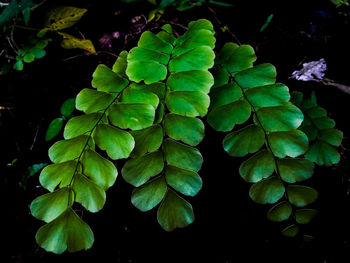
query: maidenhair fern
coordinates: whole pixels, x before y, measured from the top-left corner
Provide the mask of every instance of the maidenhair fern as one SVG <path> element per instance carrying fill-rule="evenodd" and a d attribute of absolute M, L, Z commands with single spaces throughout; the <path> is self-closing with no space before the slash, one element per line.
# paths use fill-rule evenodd
<path fill-rule="evenodd" d="M 32 201 L 31 212 L 35 217 L 45 222 L 36 235 L 37 243 L 49 252 L 61 253 L 67 250 L 71 252 L 90 248 L 95 238 L 90 228 L 74 211 L 73 206 L 76 201 L 90 212 L 97 212 L 103 208 L 106 198 L 106 190 L 114 184 L 118 173 L 112 160 L 127 159 L 121 171 L 123 179 L 135 187 L 131 197 L 131 203 L 141 211 L 148 211 L 159 205 L 157 212 L 157 221 L 166 232 L 191 224 L 194 220 L 193 207 L 184 197 L 194 197 L 202 187 L 202 181 L 198 173 L 204 160 L 196 147 L 204 138 L 204 125 L 200 118 L 208 114 L 207 121 L 216 131 L 229 132 L 223 142 L 224 149 L 230 156 L 239 157 L 254 154 L 241 164 L 239 173 L 244 180 L 253 184 L 249 193 L 254 202 L 261 204 L 274 204 L 267 213 L 268 220 L 279 222 L 289 220 L 289 224 L 281 232 L 287 236 L 294 236 L 298 233 L 300 224 L 307 224 L 318 212 L 304 207 L 314 202 L 319 194 L 314 188 L 298 184 L 312 176 L 314 167 L 313 161 L 320 164 L 320 158 L 326 163 L 330 158 L 313 157 L 313 147 L 327 149 L 340 144 L 340 133 L 332 127 L 317 126 L 316 136 L 310 137 L 308 125 L 321 114 L 323 118 L 325 113 L 317 108 L 315 100 L 303 101 L 299 93 L 295 95 L 295 103 L 311 118 L 308 123 L 300 109 L 290 102 L 289 89 L 284 85 L 276 82 L 276 70 L 271 64 L 253 65 L 256 59 L 254 51 L 250 46 L 227 43 L 217 55 L 214 66 L 214 29 L 209 21 L 203 19 L 189 23 L 187 33 L 175 39 L 170 25 L 165 25 L 157 35 L 147 31 L 142 34 L 136 47 L 127 52 L 123 51 L 111 69 L 104 65 L 99 65 L 93 74 L 92 87 L 84 89 L 76 96 L 76 108 L 85 114 L 69 119 L 64 130 L 64 139 L 55 143 L 49 150 L 49 157 L 53 163 L 42 170 L 40 177 L 40 184 L 50 192 Z M 309 141 L 318 140 L 309 150 L 308 145 Z M 314 145 L 327 143 L 328 148 Z M 208 71 L 213 67 L 213 75 Z M 103 156 L 99 155 L 103 151 L 107 153 Z M 306 158 L 299 157 L 306 153 Z"/>
<path fill-rule="evenodd" d="M 339 163 L 340 155 L 335 147 L 340 146 L 343 137 L 343 133 L 335 128 L 335 121 L 327 116 L 326 110 L 317 105 L 316 95 L 313 92 L 310 98 L 303 99 L 303 93 L 294 91 L 292 94 L 293 102 L 300 107 L 304 114 L 305 118 L 300 128 L 308 136 L 310 143 L 310 149 L 305 153 L 305 158 L 319 165 L 324 165 L 328 166 Z"/>
<path fill-rule="evenodd" d="M 308 149 L 308 138 L 303 132 L 297 129 L 303 121 L 303 113 L 294 105 L 290 101 L 289 89 L 284 85 L 276 82 L 276 69 L 270 64 L 263 64 L 252 67 L 256 57 L 253 49 L 247 45 L 239 46 L 233 43 L 226 43 L 217 56 L 214 71 L 215 83 L 210 93 L 211 101 L 210 109 L 207 120 L 210 125 L 216 130 L 224 132 L 230 132 L 223 140 L 223 147 L 228 154 L 234 157 L 242 157 L 248 154 L 255 154 L 241 164 L 239 173 L 244 180 L 253 184 L 250 189 L 249 194 L 253 201 L 260 204 L 275 204 L 267 213 L 268 220 L 280 222 L 290 218 L 300 224 L 308 222 L 315 215 L 315 210 L 299 209 L 312 203 L 316 200 L 318 194 L 316 190 L 307 186 L 295 184 L 312 177 L 314 166 L 312 162 L 299 156 L 305 153 Z M 294 222 L 281 231 L 285 236 L 295 236 L 298 232 L 298 227 Z M 236 125 L 241 125 L 237 130 L 231 131 Z M 251 122 L 247 123 L 250 118 Z"/>
<path fill-rule="evenodd" d="M 201 120 L 196 118 L 205 116 L 209 106 L 209 91 L 214 82 L 212 75 L 208 70 L 214 63 L 214 54 L 213 50 L 215 42 L 213 26 L 206 20 L 199 20 L 189 24 L 187 33 L 177 39 L 173 37 L 171 27 L 167 25 L 156 35 L 150 32 L 144 32 L 141 36 L 137 47 L 131 50 L 128 56 L 128 64 L 126 72 L 130 80 L 137 82 L 142 81 L 146 84 L 135 84 L 133 88 L 143 90 L 156 90 L 160 100 L 156 124 L 145 129 L 132 132 L 136 143 L 131 159 L 127 161 L 122 170 L 122 175 L 127 182 L 137 187 L 132 194 L 132 203 L 142 211 L 147 211 L 160 204 L 157 214 L 158 223 L 167 231 L 171 231 L 178 227 L 183 227 L 193 222 L 194 218 L 192 207 L 181 195 L 190 196 L 196 195 L 201 188 L 202 182 L 197 172 L 200 170 L 203 160 L 199 151 L 191 146 L 197 145 L 204 137 L 204 126 Z"/>

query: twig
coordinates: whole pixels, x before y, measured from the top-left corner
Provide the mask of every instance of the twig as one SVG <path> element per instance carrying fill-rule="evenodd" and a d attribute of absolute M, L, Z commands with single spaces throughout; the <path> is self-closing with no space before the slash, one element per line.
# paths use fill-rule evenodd
<path fill-rule="evenodd" d="M 38 133 L 40 128 L 40 122 L 37 126 L 36 132 L 34 137 L 33 142 L 29 149 L 31 151 L 32 151 L 37 140 Z"/>
<path fill-rule="evenodd" d="M 112 56 L 118 58 L 119 56 L 111 52 L 107 51 L 98 51 L 95 53 L 99 54 L 104 53 Z"/>
<path fill-rule="evenodd" d="M 222 22 L 216 15 L 216 13 L 212 8 L 208 6 L 209 7 L 207 7 L 209 11 L 210 11 L 217 22 L 221 27 L 225 27 L 226 29 L 226 30 L 237 43 L 237 44 L 241 45 L 241 43 L 238 38 L 237 38 L 235 34 L 232 33 L 232 32 L 227 25 L 228 24 L 224 25 Z"/>
<path fill-rule="evenodd" d="M 333 86 L 339 89 L 345 93 L 350 94 L 350 86 L 347 86 L 336 82 L 332 80 L 327 78 L 324 78 L 317 81 L 325 85 L 332 86 Z"/>

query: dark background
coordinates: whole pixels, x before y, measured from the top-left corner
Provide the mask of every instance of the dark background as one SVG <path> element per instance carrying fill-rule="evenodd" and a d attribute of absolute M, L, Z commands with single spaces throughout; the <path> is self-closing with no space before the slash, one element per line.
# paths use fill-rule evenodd
<path fill-rule="evenodd" d="M 119 176 L 114 186 L 107 191 L 107 203 L 100 213 L 78 212 L 91 227 L 95 235 L 95 242 L 91 250 L 70 254 L 55 255 L 46 252 L 35 244 L 35 232 L 43 224 L 30 215 L 29 205 L 32 200 L 46 191 L 39 186 L 38 174 L 28 179 L 25 190 L 18 184 L 26 173 L 27 167 L 36 163 L 49 162 L 47 150 L 53 144 L 44 140 L 46 129 L 51 120 L 59 116 L 59 108 L 64 100 L 77 94 L 81 89 L 90 87 L 91 75 L 100 62 L 111 66 L 115 58 L 109 54 L 88 55 L 79 50 L 65 50 L 59 47 L 59 39 L 52 35 L 54 41 L 47 47 L 47 56 L 30 64 L 26 64 L 23 72 L 13 72 L 0 77 L 0 105 L 11 106 L 15 109 L 0 112 L 0 161 L 1 239 L 4 243 L 0 248 L 0 262 L 215 262 L 308 262 L 313 263 L 350 262 L 349 227 L 350 221 L 349 176 L 350 166 L 349 161 L 348 118 L 350 95 L 343 93 L 335 88 L 316 83 L 299 82 L 288 79 L 293 71 L 300 68 L 302 62 L 325 58 L 328 65 L 327 77 L 341 83 L 350 85 L 349 73 L 350 43 L 348 36 L 350 32 L 350 6 L 337 8 L 328 1 L 231 1 L 233 8 L 211 6 L 219 20 L 231 30 L 243 44 L 250 44 L 257 50 L 258 63 L 272 62 L 278 69 L 278 80 L 288 85 L 290 89 L 303 91 L 307 97 L 315 89 L 319 104 L 328 110 L 329 114 L 337 123 L 336 127 L 344 132 L 341 163 L 331 168 L 319 167 L 315 170 L 314 177 L 305 183 L 314 186 L 320 193 L 318 201 L 313 205 L 321 212 L 302 232 L 316 237 L 313 242 L 305 243 L 298 238 L 290 239 L 282 237 L 279 232 L 283 225 L 268 222 L 265 215 L 268 207 L 254 204 L 248 196 L 249 185 L 239 177 L 238 168 L 243 159 L 229 157 L 223 150 L 221 145 L 224 134 L 213 131 L 207 124 L 206 137 L 199 147 L 205 161 L 200 173 L 204 183 L 203 188 L 196 197 L 187 199 L 193 204 L 196 221 L 186 228 L 169 233 L 163 231 L 156 221 L 156 209 L 143 214 L 131 205 L 130 197 L 133 187 L 129 185 Z M 77 1 L 62 1 L 49 1 L 33 13 L 33 27 L 40 27 L 43 15 L 49 7 L 59 4 L 83 7 L 89 10 L 75 27 L 67 31 L 78 36 L 77 29 L 94 42 L 98 51 L 104 50 L 117 54 L 124 49 L 128 50 L 135 46 L 140 32 L 147 29 L 155 29 L 169 21 L 187 26 L 188 22 L 200 18 L 211 19 L 217 32 L 217 47 L 221 47 L 226 41 L 234 41 L 230 34 L 220 32 L 220 26 L 206 6 L 198 7 L 182 13 L 170 8 L 160 20 L 146 25 L 142 17 L 134 24 L 131 19 L 147 14 L 152 7 L 149 3 L 123 4 L 117 1 Z M 120 37 L 113 40 L 111 49 L 99 46 L 98 38 L 119 31 Z M 17 29 L 14 36 L 18 43 L 25 42 L 28 31 Z M 264 32 L 258 32 L 269 14 L 275 14 L 272 22 Z M 15 158 L 19 159 L 12 168 L 5 165 Z M 183 33 L 182 27 L 174 26 L 179 35 Z M 123 161 L 118 161 L 117 166 L 120 173 Z"/>

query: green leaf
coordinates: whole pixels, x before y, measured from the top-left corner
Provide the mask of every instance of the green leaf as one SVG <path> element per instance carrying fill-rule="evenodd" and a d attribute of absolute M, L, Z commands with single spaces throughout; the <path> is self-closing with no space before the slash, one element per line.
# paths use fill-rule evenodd
<path fill-rule="evenodd" d="M 163 150 L 165 155 L 165 159 L 169 165 L 172 165 L 184 169 L 190 170 L 196 172 L 198 172 L 202 166 L 203 160 L 202 156 L 198 150 L 189 146 L 187 146 L 178 142 L 174 141 L 170 139 L 166 139 L 163 143 Z"/>
<path fill-rule="evenodd" d="M 94 149 L 94 144 L 90 138 L 90 137 L 85 135 L 81 135 L 72 139 L 57 141 L 49 150 L 49 156 L 50 160 L 54 163 L 60 163 L 78 158 L 82 153 L 84 149 L 90 149 L 88 148 Z"/>
<path fill-rule="evenodd" d="M 341 143 L 343 138 L 343 132 L 342 132 L 339 130 L 332 128 L 328 128 L 330 129 L 324 129 L 319 132 L 318 138 L 322 140 L 323 140 L 331 145 L 336 146 L 340 146 Z"/>
<path fill-rule="evenodd" d="M 35 48 L 31 48 L 30 53 L 35 57 L 33 58 L 39 59 L 45 56 L 46 55 L 46 51 L 45 50 L 40 48 L 34 47 Z"/>
<path fill-rule="evenodd" d="M 268 177 L 274 172 L 275 166 L 275 162 L 273 156 L 269 151 L 265 150 L 261 150 L 261 151 L 257 153 L 242 163 L 239 169 L 239 172 L 241 176 L 245 181 L 253 183 L 257 182 L 263 179 Z"/>
<path fill-rule="evenodd" d="M 262 86 L 254 88 L 249 89 L 245 91 L 245 95 L 247 99 L 250 103 L 256 107 L 272 107 L 281 106 L 288 102 L 290 98 L 288 87 L 280 83 L 275 84 Z"/>
<path fill-rule="evenodd" d="M 337 164 L 340 160 L 340 155 L 336 149 L 332 146 L 325 142 L 321 140 L 319 140 L 312 144 L 309 149 L 305 154 L 305 158 L 319 165 L 324 165 L 329 166 L 335 164 Z"/>
<path fill-rule="evenodd" d="M 127 60 L 128 52 L 126 51 L 121 51 L 117 59 L 112 68 L 112 71 L 124 77 L 127 77 L 125 72 L 127 67 Z"/>
<path fill-rule="evenodd" d="M 53 31 L 61 30 L 72 26 L 81 19 L 81 18 L 87 10 L 87 9 L 78 8 L 69 6 L 59 6 L 61 7 L 56 7 L 51 10 L 48 14 L 47 21 L 46 19 L 45 25 L 45 29 Z"/>
<path fill-rule="evenodd" d="M 127 132 L 106 124 L 98 124 L 95 130 L 93 137 L 97 146 L 101 149 L 106 151 L 109 157 L 114 160 L 125 158 L 129 157 L 130 154 L 134 148 L 135 142 L 131 134 Z"/>
<path fill-rule="evenodd" d="M 220 131 L 231 131 L 236 124 L 241 124 L 248 120 L 251 114 L 251 107 L 248 102 L 244 100 L 240 100 L 235 102 L 219 107 L 211 111 L 208 115 L 208 122 L 215 130 Z"/>
<path fill-rule="evenodd" d="M 281 231 L 282 235 L 286 236 L 287 237 L 294 237 L 298 234 L 299 230 L 299 227 L 297 225 L 293 224 L 285 228 Z"/>
<path fill-rule="evenodd" d="M 47 166 L 49 164 L 45 163 L 39 163 L 28 167 L 29 176 L 33 176 L 34 175 L 43 168 Z"/>
<path fill-rule="evenodd" d="M 124 78 L 114 72 L 109 68 L 103 64 L 99 64 L 101 65 L 98 65 L 94 73 L 93 74 L 92 87 L 96 88 L 98 91 L 107 92 L 120 92 L 128 85 L 128 81 Z"/>
<path fill-rule="evenodd" d="M 212 90 L 216 88 L 221 87 L 224 85 L 228 84 L 229 80 L 229 73 L 223 68 L 219 67 L 215 67 L 212 69 L 212 73 L 214 77 L 214 84 L 211 89 Z"/>
<path fill-rule="evenodd" d="M 164 230 L 168 231 L 172 231 L 179 226 L 180 228 L 185 227 L 190 224 L 194 221 L 194 216 L 192 207 L 189 203 L 179 196 L 173 191 L 169 188 L 158 210 L 157 215 L 157 220 Z"/>
<path fill-rule="evenodd" d="M 23 69 L 23 65 L 24 67 L 23 62 L 22 60 L 17 60 L 15 64 L 13 66 L 14 69 L 18 71 L 22 71 Z"/>
<path fill-rule="evenodd" d="M 133 131 L 130 132 L 132 136 L 133 136 L 135 141 L 135 145 L 134 149 L 132 153 L 132 156 L 141 156 L 147 153 L 148 152 L 153 152 L 157 150 L 158 150 L 162 143 L 163 139 L 163 131 L 161 126 L 159 125 L 153 125 L 149 127 L 141 130 Z"/>
<path fill-rule="evenodd" d="M 157 95 L 151 92 L 147 91 L 136 90 L 131 88 L 127 89 L 123 92 L 122 99 L 121 101 L 125 103 L 144 103 L 152 105 L 154 108 L 155 109 L 157 108 L 159 103 L 159 99 Z"/>
<path fill-rule="evenodd" d="M 210 108 L 212 110 L 239 100 L 239 99 L 243 97 L 242 91 L 238 85 L 232 82 L 228 84 L 227 83 L 219 88 L 213 89 L 210 93 L 210 97 L 211 101 Z"/>
<path fill-rule="evenodd" d="M 82 111 L 87 114 L 105 110 L 110 104 L 114 101 L 115 97 L 113 94 L 111 94 L 104 92 L 98 91 L 91 89 L 87 88 L 85 89 L 84 89 L 77 95 L 76 100 L 76 107 L 77 109 Z"/>
<path fill-rule="evenodd" d="M 125 180 L 129 183 L 137 187 L 145 183 L 152 177 L 159 174 L 163 170 L 164 164 L 162 153 L 160 151 L 156 151 L 137 158 L 131 159 L 127 161 L 122 169 L 122 175 Z"/>
<path fill-rule="evenodd" d="M 119 103 L 111 106 L 108 111 L 108 117 L 112 124 L 121 128 L 124 129 L 130 128 L 132 130 L 139 130 L 148 127 L 152 125 L 155 118 L 155 111 L 152 105 L 140 103 Z"/>
<path fill-rule="evenodd" d="M 210 72 L 203 70 L 195 70 L 191 71 L 184 71 L 170 74 L 167 80 L 167 87 L 172 91 L 201 91 L 205 93 L 209 93 L 211 87 L 214 83 L 214 79 Z"/>
<path fill-rule="evenodd" d="M 285 192 L 285 188 L 283 184 L 280 179 L 276 176 L 273 176 L 266 179 L 264 179 L 259 182 L 252 185 L 250 189 L 249 194 L 252 200 L 257 203 L 262 204 L 271 204 L 275 203 L 282 198 Z"/>
<path fill-rule="evenodd" d="M 74 179 L 73 185 L 73 189 L 75 194 L 75 201 L 80 203 L 84 208 L 91 212 L 96 212 L 102 209 L 105 203 L 106 199 L 106 195 L 104 190 L 99 186 L 90 180 L 85 176 L 81 174 L 75 174 Z"/>
<path fill-rule="evenodd" d="M 170 91 L 167 95 L 166 100 L 166 104 L 170 112 L 173 113 L 185 116 L 194 117 L 199 116 L 203 117 L 206 115 L 210 102 L 209 96 L 204 93 L 200 91 Z"/>
<path fill-rule="evenodd" d="M 302 132 L 298 130 L 290 130 L 292 131 L 274 132 L 268 134 L 268 138 L 272 151 L 274 155 L 280 158 L 285 158 L 286 156 L 293 157 L 293 158 L 305 153 L 308 148 L 308 139 L 306 135 Z"/>
<path fill-rule="evenodd" d="M 66 161 L 68 162 L 64 162 L 56 164 L 52 164 L 47 166 L 41 171 L 39 179 L 42 186 L 47 189 L 51 192 L 60 184 L 60 188 L 67 186 L 71 182 L 73 174 L 77 168 L 77 162 L 75 161 Z"/>
<path fill-rule="evenodd" d="M 86 135 L 90 135 L 90 133 L 101 119 L 102 119 L 103 115 L 100 113 L 90 113 L 92 114 L 88 114 L 75 117 L 71 118 L 67 123 L 64 130 L 64 138 L 66 139 L 70 139 L 84 134 Z"/>
<path fill-rule="evenodd" d="M 118 172 L 113 163 L 95 152 L 90 150 L 84 152 L 82 157 L 81 162 L 83 169 L 83 174 L 87 176 L 95 183 L 101 187 L 105 190 L 112 186 L 117 178 Z"/>
<path fill-rule="evenodd" d="M 284 201 L 281 202 L 273 206 L 267 213 L 267 218 L 271 221 L 275 222 L 279 222 L 284 221 L 288 219 L 292 213 L 292 208 L 288 202 Z"/>
<path fill-rule="evenodd" d="M 293 183 L 303 181 L 310 178 L 313 174 L 314 166 L 312 162 L 308 160 L 304 159 L 296 158 L 295 159 L 291 158 L 292 159 L 281 159 L 277 160 L 278 169 L 282 180 L 288 183 Z"/>
<path fill-rule="evenodd" d="M 63 103 L 60 109 L 61 114 L 65 117 L 67 118 L 71 116 L 75 109 L 75 98 L 69 98 Z"/>
<path fill-rule="evenodd" d="M 264 107 L 257 110 L 257 116 L 260 122 L 266 131 L 271 132 L 277 132 L 294 130 L 300 126 L 303 120 L 303 114 L 297 107 L 290 103 L 288 103 L 282 106 L 268 107 Z"/>
<path fill-rule="evenodd" d="M 233 73 L 247 69 L 252 67 L 254 62 L 256 61 L 256 56 L 254 50 L 251 46 L 247 45 L 243 45 L 239 46 L 234 43 L 226 43 L 221 50 L 217 56 L 216 60 L 216 64 L 221 64 L 228 72 Z"/>
<path fill-rule="evenodd" d="M 140 210 L 143 211 L 149 211 L 160 203 L 165 195 L 167 190 L 167 185 L 163 176 L 160 176 L 150 181 L 135 189 L 134 190 L 132 194 L 131 200 L 132 204 Z"/>
<path fill-rule="evenodd" d="M 197 173 L 192 171 L 179 168 L 175 166 L 168 165 L 165 170 L 165 174 L 167 183 L 176 190 L 185 195 L 190 196 L 195 196 L 200 190 L 202 186 L 202 181 L 200 177 Z"/>
<path fill-rule="evenodd" d="M 201 120 L 195 118 L 183 116 L 175 114 L 166 114 L 164 121 L 164 125 L 165 133 L 171 138 L 176 140 L 180 140 L 192 146 L 198 145 L 204 137 L 204 125 Z"/>
<path fill-rule="evenodd" d="M 143 80 L 146 84 L 150 84 L 165 79 L 167 75 L 167 68 L 166 66 L 154 61 L 139 61 L 133 62 L 128 60 L 128 64 L 127 68 L 126 73 L 130 80 L 132 80 L 138 83 L 139 82 Z"/>
<path fill-rule="evenodd" d="M 53 192 L 42 195 L 35 199 L 31 204 L 30 208 L 32 215 L 38 219 L 45 221 L 46 223 L 50 222 L 56 218 L 65 211 L 68 206 L 68 202 L 70 195 L 70 189 L 66 187 L 57 190 Z"/>
<path fill-rule="evenodd" d="M 259 87 L 261 86 L 274 84 L 276 80 L 276 70 L 274 66 L 270 64 L 262 64 L 252 68 L 241 71 L 235 74 L 234 77 L 235 81 L 238 83 L 241 88 L 245 89 Z"/>
<path fill-rule="evenodd" d="M 255 125 L 249 125 L 237 131 L 235 131 L 229 134 L 224 138 L 223 143 L 224 150 L 231 156 L 240 157 L 244 156 L 249 153 L 254 153 L 260 149 L 264 145 L 265 136 L 263 130 L 259 126 Z"/>
<path fill-rule="evenodd" d="M 51 140 L 58 135 L 61 130 L 63 126 L 63 119 L 61 118 L 57 118 L 53 120 L 50 123 L 46 132 L 45 139 L 45 141 L 47 141 Z"/>
<path fill-rule="evenodd" d="M 35 58 L 34 55 L 30 54 L 32 53 L 28 53 L 24 55 L 23 60 L 24 62 L 29 63 L 33 62 Z"/>
<path fill-rule="evenodd" d="M 296 222 L 300 224 L 308 224 L 317 214 L 318 213 L 317 210 L 313 209 L 299 209 L 295 211 L 295 214 Z"/>
<path fill-rule="evenodd" d="M 75 252 L 83 249 L 87 250 L 91 247 L 94 241 L 94 237 L 93 233 L 88 225 L 78 217 L 76 213 L 69 207 L 64 211 L 61 215 L 51 222 L 41 227 L 38 231 L 36 235 L 36 240 L 39 245 L 47 251 L 59 254 L 63 253 L 67 248 L 69 252 Z"/>
<path fill-rule="evenodd" d="M 287 195 L 290 202 L 294 205 L 298 207 L 303 207 L 312 203 L 315 202 L 318 196 L 318 192 L 314 189 L 310 187 L 299 185 L 289 185 L 287 188 Z"/>

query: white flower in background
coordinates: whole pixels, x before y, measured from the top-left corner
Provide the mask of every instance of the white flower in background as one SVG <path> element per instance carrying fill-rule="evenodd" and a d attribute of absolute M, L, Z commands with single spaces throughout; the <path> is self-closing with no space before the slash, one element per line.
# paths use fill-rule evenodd
<path fill-rule="evenodd" d="M 327 65 L 323 57 L 321 59 L 317 61 L 313 61 L 305 63 L 303 63 L 303 69 L 299 70 L 293 72 L 290 78 L 293 78 L 297 80 L 306 81 L 318 81 L 324 77 L 325 75 L 324 71 L 325 72 L 327 68 Z"/>

